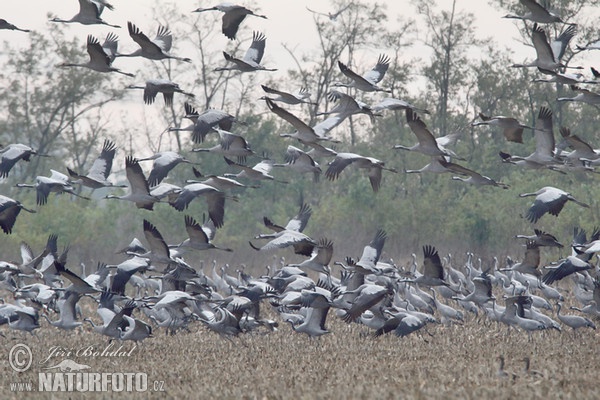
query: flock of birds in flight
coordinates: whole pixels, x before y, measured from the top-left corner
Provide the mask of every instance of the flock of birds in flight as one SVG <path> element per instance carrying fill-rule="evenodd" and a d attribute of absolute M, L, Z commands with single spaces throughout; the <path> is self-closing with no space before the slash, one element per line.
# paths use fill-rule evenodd
<path fill-rule="evenodd" d="M 232 189 L 256 187 L 263 181 L 288 183 L 271 175 L 273 168 L 283 167 L 318 178 L 323 172 L 317 160 L 331 158 L 324 173 L 327 179 L 336 180 L 349 165 L 365 170 L 375 193 L 381 186 L 383 171 L 398 173 L 378 158 L 337 151 L 327 145 L 340 142 L 329 134 L 351 115 L 365 114 L 372 118 L 387 110 L 401 110 L 418 143 L 411 145 L 395 145 L 395 149 L 417 152 L 429 157 L 429 165 L 406 173 L 453 173 L 453 178 L 478 186 L 510 187 L 454 162 L 462 159 L 449 148 L 459 139 L 455 134 L 436 138 L 419 115 L 429 113 L 403 100 L 389 97 L 370 107 L 338 88 L 345 87 L 368 93 L 390 92 L 381 85 L 391 61 L 382 54 L 372 69 L 361 75 L 340 61 L 338 66 L 347 83 L 333 82 L 328 98 L 336 105 L 313 127 L 285 107 L 311 103 L 309 90 L 302 89 L 293 94 L 263 85 L 265 107 L 295 129 L 279 136 L 296 140 L 303 148 L 289 145 L 282 164 L 266 158 L 251 167 L 245 160 L 256 155 L 243 135 L 231 132 L 234 124 L 244 124 L 228 113 L 214 108 L 199 112 L 187 101 L 183 109 L 191 126 L 171 129 L 188 131 L 196 145 L 218 134 L 216 146 L 192 148 L 192 152 L 220 153 L 236 174 L 204 175 L 194 168 L 195 178 L 182 187 L 163 181 L 178 164 L 196 164 L 176 152 L 164 151 L 145 158 L 125 157 L 126 185 L 113 184 L 109 179 L 117 146 L 107 139 L 89 171 L 51 171 L 50 176 L 38 176 L 33 184 L 20 183 L 16 186 L 35 188 L 37 206 L 46 204 L 51 193 L 65 193 L 88 200 L 75 185 L 91 188 L 129 187 L 127 194 L 105 196 L 135 203 L 135 207 L 152 211 L 156 203 L 167 203 L 182 213 L 196 197 L 206 199 L 208 216 L 200 222 L 188 214 L 184 218 L 188 238 L 178 244 L 168 244 L 156 226 L 144 218 L 143 229 L 148 248 L 136 238 L 120 252 L 126 259 L 117 265 L 99 264 L 95 272 L 78 274 L 66 267 L 68 247 L 60 254 L 57 235 L 50 235 L 45 248 L 37 256 L 26 242 L 21 243 L 22 262 L 0 261 L 0 285 L 14 295 L 16 302 L 0 304 L 0 323 L 33 334 L 39 327 L 40 312 L 56 329 L 73 330 L 90 321 L 95 331 L 112 339 L 141 341 L 152 335 L 152 326 L 165 327 L 168 334 L 187 329 L 196 320 L 228 339 L 248 332 L 277 330 L 278 321 L 263 316 L 266 305 L 295 331 L 314 337 L 329 333 L 326 322 L 330 309 L 346 323 L 361 323 L 378 336 L 392 332 L 403 337 L 432 323 L 463 323 L 465 312 L 529 333 L 566 327 L 576 329 L 596 326 L 587 316 L 560 313 L 564 295 L 553 284 L 569 276 L 581 313 L 600 317 L 600 280 L 590 275 L 592 257 L 600 250 L 600 230 L 596 229 L 589 238 L 584 230 L 576 227 L 571 246 L 572 254 L 547 266 L 541 266 L 541 249 L 564 247 L 554 236 L 535 228 L 533 235 L 517 235 L 527 245 L 522 261 L 505 260 L 485 269 L 470 252 L 464 265 L 458 266 L 450 254 L 442 259 L 433 245 L 423 245 L 422 268 L 416 253 L 406 268 L 380 259 L 388 235 L 381 228 L 363 248 L 361 258 L 332 262 L 334 241 L 324 238 L 316 240 L 304 233 L 312 212 L 310 205 L 302 204 L 297 214 L 282 226 L 265 217 L 263 223 L 272 233 L 257 235 L 249 244 L 255 251 L 273 251 L 290 248 L 304 260 L 299 263 L 268 266 L 265 274 L 254 278 L 241 265 L 232 276 L 227 265 L 219 267 L 214 260 L 210 274 L 189 265 L 183 257 L 189 252 L 208 250 L 233 251 L 213 242 L 217 229 L 225 224 L 225 203 Z M 506 139 L 521 144 L 524 129 L 533 130 L 537 147 L 526 157 L 501 153 L 501 161 L 533 169 L 546 169 L 563 174 L 570 170 L 591 170 L 600 161 L 600 154 L 566 128 L 559 129 L 564 141 L 555 146 L 551 108 L 541 107 L 534 128 L 511 117 L 482 115 L 476 124 L 501 128 Z M 532 62 L 514 67 L 534 67 L 550 78 L 539 81 L 569 84 L 577 96 L 558 100 L 600 104 L 600 96 L 580 86 L 596 80 L 565 73 L 561 58 L 577 28 L 569 23 L 563 33 L 551 42 L 541 24 L 563 23 L 561 19 L 532 0 L 520 1 L 530 12 L 517 18 L 533 22 L 532 41 L 538 57 Z M 170 54 L 172 37 L 167 27 L 159 27 L 156 37 L 150 40 L 132 21 L 127 23 L 128 33 L 140 48 L 129 54 L 118 53 L 118 37 L 110 32 L 103 43 L 91 35 L 87 38 L 88 63 L 60 63 L 59 68 L 76 66 L 134 76 L 112 66 L 117 57 L 142 57 L 153 60 L 192 60 Z M 519 195 L 536 197 L 525 217 L 534 224 L 547 213 L 557 216 L 568 201 L 590 207 L 559 188 L 548 187 Z M 234 70 L 243 73 L 275 70 L 261 65 L 267 39 L 263 33 L 254 32 L 250 47 L 242 59 L 223 51 L 226 65 L 216 70 Z M 233 40 L 245 16 L 265 18 L 242 6 L 226 3 L 193 12 L 223 11 L 222 34 Z M 143 102 L 151 105 L 161 92 L 166 104 L 173 104 L 175 92 L 190 98 L 194 96 L 167 79 L 150 79 L 145 86 L 129 85 L 131 89 L 143 89 Z M 54 18 L 52 22 L 111 25 L 100 17 L 105 9 L 114 9 L 106 0 L 79 0 L 80 12 L 69 20 Z M 43 156 L 31 147 L 17 142 L 0 148 L 0 178 L 6 178 L 18 161 Z M 36 212 L 18 201 L 0 194 L 0 228 L 10 235 L 20 211 Z M 84 296 L 95 300 L 102 325 L 88 318 L 81 320 L 79 301 Z M 327 15 L 308 9 L 317 17 L 322 14 L 334 22 L 350 5 Z M 27 31 L 0 19 L 0 29 Z M 504 293 L 504 307 L 498 304 L 492 288 Z M 140 165 L 152 160 L 152 169 L 147 177 Z M 332 265 L 340 266 L 339 278 L 332 273 Z M 133 317 L 136 309 L 147 318 Z M 555 313 L 558 322 L 541 309 Z M 596 43 L 580 50 L 600 48 Z M 318 274 L 316 282 L 307 273 Z"/>

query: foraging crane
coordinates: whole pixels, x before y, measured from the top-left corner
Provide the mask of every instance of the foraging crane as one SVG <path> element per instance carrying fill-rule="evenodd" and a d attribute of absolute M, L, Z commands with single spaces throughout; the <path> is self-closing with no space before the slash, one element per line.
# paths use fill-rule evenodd
<path fill-rule="evenodd" d="M 531 37 L 536 54 L 536 59 L 528 63 L 522 64 L 513 64 L 512 67 L 521 68 L 536 67 L 543 70 L 555 71 L 560 68 L 583 69 L 583 67 L 569 67 L 561 62 L 559 56 L 562 56 L 570 38 L 572 38 L 574 34 L 574 30 L 569 32 L 565 31 L 565 35 L 554 49 L 549 41 L 545 30 L 536 24 L 533 25 Z"/>
<path fill-rule="evenodd" d="M 265 19 L 268 18 L 264 15 L 255 14 L 253 11 L 242 6 L 233 4 L 229 2 L 224 2 L 210 8 L 199 8 L 191 12 L 202 12 L 216 10 L 223 12 L 222 21 L 222 33 L 228 38 L 232 40 L 235 39 L 238 30 L 245 17 L 249 15 Z"/>
<path fill-rule="evenodd" d="M 7 177 L 10 171 L 19 160 L 30 161 L 32 155 L 35 155 L 43 157 L 48 157 L 48 155 L 40 154 L 35 150 L 29 146 L 19 143 L 14 144 L 10 144 L 0 149 L 0 178 L 4 178 Z"/>
<path fill-rule="evenodd" d="M 390 59 L 387 55 L 381 54 L 378 59 L 377 64 L 369 71 L 363 75 L 359 75 L 348 67 L 348 66 L 340 61 L 338 61 L 338 66 L 344 75 L 351 79 L 350 83 L 333 82 L 331 86 L 338 87 L 353 87 L 361 91 L 370 92 L 378 91 L 391 92 L 391 89 L 383 89 L 377 85 L 383 78 L 389 67 Z"/>
<path fill-rule="evenodd" d="M 146 161 L 153 160 L 152 169 L 148 177 L 148 183 L 150 187 L 154 187 L 161 183 L 167 176 L 170 171 L 178 165 L 182 163 L 191 164 L 196 164 L 176 152 L 170 151 L 165 151 L 163 152 L 158 152 L 149 157 L 138 159 L 138 161 Z"/>
<path fill-rule="evenodd" d="M 227 67 L 218 67 L 213 71 L 228 71 L 233 70 L 241 72 L 251 72 L 260 70 L 265 71 L 277 71 L 277 69 L 272 69 L 264 67 L 260 63 L 263 57 L 266 43 L 266 36 L 262 33 L 255 31 L 253 34 L 253 39 L 251 45 L 242 59 L 237 58 L 224 51 L 223 54 L 226 61 L 234 64 L 233 66 Z"/>
<path fill-rule="evenodd" d="M 210 218 L 201 225 L 191 216 L 185 215 L 185 226 L 188 238 L 175 247 L 178 252 L 184 251 L 188 249 L 203 250 L 215 249 L 230 252 L 234 251 L 229 248 L 220 247 L 212 243 L 216 232 L 216 228 L 214 222 Z"/>
<path fill-rule="evenodd" d="M 18 201 L 13 199 L 6 196 L 0 195 L 0 226 L 5 234 L 11 234 L 15 223 L 18 216 L 22 209 L 30 213 L 34 213 L 37 211 L 26 208 L 23 204 Z"/>
<path fill-rule="evenodd" d="M 556 14 L 551 12 L 534 0 L 520 0 L 520 3 L 524 6 L 530 11 L 522 15 L 517 15 L 509 14 L 504 16 L 503 18 L 517 19 L 526 20 L 532 21 L 538 23 L 553 23 L 558 22 L 563 23 L 562 19 Z"/>
<path fill-rule="evenodd" d="M 166 79 L 151 79 L 146 81 L 145 86 L 134 85 L 130 85 L 125 88 L 130 89 L 143 89 L 143 99 L 145 104 L 153 104 L 158 93 L 162 93 L 165 105 L 170 107 L 173 103 L 174 93 L 181 93 L 189 97 L 195 97 L 194 93 L 185 92 L 178 84 Z"/>
<path fill-rule="evenodd" d="M 51 177 L 41 176 L 36 176 L 36 184 L 29 184 L 17 183 L 16 186 L 22 188 L 36 188 L 36 205 L 46 205 L 48 197 L 51 192 L 58 193 L 68 193 L 83 199 L 89 200 L 89 198 L 76 193 L 72 185 L 67 176 L 57 171 L 51 169 Z"/>
<path fill-rule="evenodd" d="M 557 101 L 564 102 L 581 102 L 593 105 L 597 105 L 600 104 L 600 94 L 591 91 L 580 87 L 575 85 L 571 85 L 570 87 L 572 91 L 578 93 L 573 97 L 563 97 L 557 98 Z"/>
<path fill-rule="evenodd" d="M 153 211 L 154 203 L 161 201 L 155 196 L 151 195 L 148 182 L 142 170 L 138 160 L 131 156 L 127 156 L 125 160 L 126 172 L 126 176 L 130 187 L 130 191 L 128 194 L 120 196 L 112 195 L 107 195 L 105 199 L 116 199 L 134 202 L 137 208 L 141 208 Z"/>
<path fill-rule="evenodd" d="M 411 130 L 415 135 L 417 137 L 418 143 L 410 147 L 395 144 L 394 149 L 400 149 L 410 151 L 416 151 L 429 156 L 444 156 L 453 157 L 454 155 L 443 147 L 439 143 L 418 115 L 412 110 L 412 109 L 408 108 L 406 110 L 406 120 Z"/>
<path fill-rule="evenodd" d="M 294 146 L 288 145 L 284 158 L 285 164 L 273 164 L 273 167 L 286 167 L 298 172 L 299 173 L 313 173 L 313 182 L 318 182 L 322 171 L 319 165 L 309 154 Z"/>
<path fill-rule="evenodd" d="M 311 102 L 306 99 L 309 99 L 311 94 L 306 88 L 302 88 L 295 93 L 290 93 L 271 88 L 265 85 L 261 85 L 262 89 L 267 93 L 271 95 L 275 95 L 278 97 L 272 97 L 264 96 L 259 99 L 262 100 L 266 100 L 267 98 L 273 101 L 280 102 L 291 105 L 304 104 L 316 105 L 316 103 Z"/>
<path fill-rule="evenodd" d="M 238 162 L 244 163 L 247 157 L 255 154 L 246 140 L 243 136 L 220 129 L 212 128 L 217 131 L 220 139 L 218 144 L 209 148 L 193 148 L 191 152 L 208 152 L 220 154 L 231 157 L 237 157 Z"/>
<path fill-rule="evenodd" d="M 31 32 L 29 31 L 31 30 L 18 28 L 18 27 L 11 23 L 10 23 L 5 19 L 0 18 L 0 29 L 11 30 L 15 30 L 25 32 Z"/>
<path fill-rule="evenodd" d="M 595 330 L 596 326 L 591 320 L 585 317 L 574 315 L 567 315 L 561 314 L 562 302 L 556 302 L 557 309 L 556 314 L 558 319 L 564 324 L 570 327 L 575 331 L 576 329 L 588 327 Z"/>
<path fill-rule="evenodd" d="M 292 125 L 297 130 L 293 133 L 289 134 L 280 134 L 281 137 L 291 137 L 297 139 L 303 143 L 322 141 L 335 141 L 330 137 L 318 135 L 316 131 L 294 115 L 276 104 L 271 99 L 266 99 L 266 103 L 269 109 L 278 116 Z"/>
<path fill-rule="evenodd" d="M 392 168 L 385 167 L 385 162 L 372 157 L 367 157 L 353 153 L 337 153 L 334 160 L 330 162 L 328 168 L 325 173 L 325 176 L 332 181 L 338 178 L 341 173 L 347 166 L 352 165 L 358 168 L 362 168 L 367 169 L 367 172 L 372 189 L 375 193 L 378 191 L 381 185 L 382 175 L 382 171 L 385 170 L 396 173 L 398 171 Z"/>
<path fill-rule="evenodd" d="M 589 209 L 589 205 L 577 200 L 569 193 L 555 187 L 547 186 L 535 192 L 529 193 L 523 193 L 518 196 L 523 197 L 535 196 L 534 202 L 529 209 L 526 216 L 527 220 L 533 223 L 537 222 L 546 212 L 557 217 L 567 201 L 571 201 L 581 206 Z"/>
<path fill-rule="evenodd" d="M 172 35 L 168 27 L 159 26 L 156 37 L 152 40 L 147 37 L 143 32 L 131 22 L 127 22 L 130 37 L 141 47 L 133 53 L 127 54 L 120 54 L 117 56 L 126 57 L 143 57 L 152 60 L 160 60 L 173 59 L 186 62 L 191 62 L 191 59 L 171 55 L 169 52 L 172 46 Z"/>
<path fill-rule="evenodd" d="M 101 24 L 116 28 L 121 28 L 117 25 L 112 25 L 108 23 L 101 18 L 101 15 L 105 7 L 112 10 L 113 6 L 102 0 L 79 0 L 79 12 L 72 17 L 71 19 L 67 20 L 56 17 L 50 20 L 51 22 L 72 23 L 79 23 L 85 25 Z"/>
<path fill-rule="evenodd" d="M 471 126 L 479 126 L 483 125 L 496 126 L 503 129 L 503 134 L 506 140 L 517 143 L 523 143 L 522 136 L 524 129 L 534 129 L 530 127 L 522 124 L 515 118 L 503 116 L 487 116 L 480 112 L 478 117 L 483 121 L 477 122 L 473 122 Z"/>
<path fill-rule="evenodd" d="M 99 72 L 107 73 L 116 72 L 127 76 L 134 77 L 135 75 L 131 73 L 121 71 L 121 70 L 111 66 L 112 62 L 113 53 L 108 53 L 100 43 L 97 38 L 91 35 L 88 35 L 87 40 L 87 52 L 89 56 L 89 61 L 86 63 L 74 63 L 64 62 L 57 65 L 57 67 L 84 67 Z M 106 40 L 105 44 L 112 41 L 116 48 L 116 39 L 109 39 L 110 33 Z"/>
<path fill-rule="evenodd" d="M 105 187 L 126 187 L 126 185 L 115 185 L 107 180 L 110 174 L 114 157 L 116 150 L 116 146 L 111 140 L 105 139 L 101 153 L 92 165 L 86 175 L 82 175 L 67 167 L 67 171 L 71 177 L 79 180 L 83 186 L 86 186 L 95 189 Z"/>
<path fill-rule="evenodd" d="M 208 213 L 209 217 L 214 223 L 217 228 L 223 227 L 224 219 L 225 194 L 221 191 L 214 187 L 203 183 L 193 183 L 184 186 L 182 191 L 171 205 L 180 212 L 187 208 L 191 201 L 200 196 L 205 197 L 208 207 Z"/>

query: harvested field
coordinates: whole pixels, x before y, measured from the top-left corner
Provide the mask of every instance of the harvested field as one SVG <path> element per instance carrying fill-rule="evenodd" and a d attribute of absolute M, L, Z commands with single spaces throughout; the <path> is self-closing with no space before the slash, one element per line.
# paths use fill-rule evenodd
<path fill-rule="evenodd" d="M 596 331 L 587 330 L 574 333 L 570 330 L 535 332 L 530 342 L 526 333 L 513 331 L 508 334 L 504 326 L 469 318 L 463 325 L 428 325 L 427 331 L 401 338 L 391 335 L 373 339 L 368 328 L 357 324 L 347 325 L 331 314 L 328 326 L 332 333 L 315 339 L 293 332 L 287 323 L 270 334 L 249 334 L 227 341 L 198 323 L 190 324 L 190 332 L 181 332 L 171 336 L 165 335 L 164 328 L 157 329 L 153 337 L 136 346 L 131 342 L 113 342 L 111 351 L 121 346 L 132 355 L 121 357 L 70 357 L 77 362 L 88 365 L 93 372 L 145 372 L 148 377 L 148 391 L 143 393 L 120 393 L 119 398 L 212 398 L 285 399 L 340 398 L 469 399 L 597 398 L 598 337 Z M 38 374 L 47 365 L 55 365 L 65 357 L 54 357 L 43 366 L 35 364 L 47 358 L 52 347 L 75 350 L 93 346 L 97 349 L 105 349 L 109 342 L 89 328 L 66 333 L 50 326 L 44 320 L 35 337 L 4 329 L 5 338 L 2 345 L 2 376 L 3 398 L 23 398 L 23 393 L 10 391 L 10 384 L 16 382 L 32 382 L 35 391 L 38 387 Z M 16 373 L 9 366 L 8 353 L 15 343 L 26 343 L 32 350 L 35 362 L 28 372 Z M 78 392 L 70 393 L 27 393 L 27 397 L 40 398 L 82 397 Z M 514 379 L 499 378 L 498 373 L 498 355 L 505 356 L 507 372 L 517 375 Z M 523 357 L 530 357 L 532 369 L 541 372 L 541 376 L 527 375 L 524 371 Z M 105 393 L 97 395 L 87 392 L 84 398 L 112 398 L 115 394 Z M 160 381 L 165 393 L 159 394 L 152 392 L 154 381 Z"/>

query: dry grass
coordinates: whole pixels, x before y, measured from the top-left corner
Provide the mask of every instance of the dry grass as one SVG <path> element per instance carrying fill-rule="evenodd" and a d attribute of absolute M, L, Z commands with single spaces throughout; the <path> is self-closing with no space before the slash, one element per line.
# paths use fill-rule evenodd
<path fill-rule="evenodd" d="M 164 381 L 165 392 L 160 394 L 149 392 L 140 394 L 120 393 L 119 397 L 166 398 L 331 399 L 345 398 L 462 399 L 598 398 L 597 381 L 598 360 L 596 331 L 587 330 L 575 335 L 569 331 L 536 333 L 530 343 L 525 333 L 514 331 L 507 335 L 504 327 L 470 320 L 461 326 L 428 326 L 432 336 L 426 334 L 399 338 L 392 335 L 374 339 L 365 334 L 368 329 L 355 324 L 348 326 L 332 315 L 327 327 L 333 332 L 316 340 L 294 333 L 287 324 L 274 333 L 245 335 L 242 339 L 224 340 L 198 323 L 191 325 L 191 332 L 167 337 L 162 329 L 135 349 L 129 358 L 96 358 L 70 357 L 76 361 L 91 366 L 91 372 L 144 372 L 148 374 L 149 388 L 154 380 Z M 103 349 L 107 341 L 87 326 L 82 331 L 64 332 L 47 325 L 45 320 L 35 339 L 28 335 L 4 331 L 7 336 L 2 345 L 2 398 L 23 398 L 23 393 L 9 392 L 9 383 L 33 381 L 37 387 L 37 374 L 44 371 L 38 364 L 27 372 L 17 374 L 8 365 L 8 353 L 13 344 L 23 341 L 32 347 L 35 363 L 46 357 L 51 346 L 76 349 L 92 345 Z M 506 359 L 506 369 L 519 375 L 514 381 L 498 378 L 496 356 L 503 354 Z M 532 367 L 545 375 L 541 378 L 524 375 L 522 358 L 526 356 L 532 359 Z M 82 398 L 80 393 L 37 393 L 32 398 Z M 123 347 L 129 351 L 134 345 L 128 341 Z M 96 397 L 112 398 L 113 394 L 103 394 Z M 97 398 L 88 392 L 85 398 Z M 50 366 L 63 360 L 59 357 Z"/>

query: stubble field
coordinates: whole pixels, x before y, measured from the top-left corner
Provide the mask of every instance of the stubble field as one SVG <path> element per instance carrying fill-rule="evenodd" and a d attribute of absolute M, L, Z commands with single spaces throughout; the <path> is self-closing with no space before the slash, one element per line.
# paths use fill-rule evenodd
<path fill-rule="evenodd" d="M 506 327 L 468 317 L 463 325 L 428 325 L 427 332 L 402 338 L 390 335 L 374 339 L 366 327 L 355 324 L 347 325 L 331 314 L 327 325 L 332 333 L 313 340 L 292 331 L 289 325 L 280 325 L 276 332 L 265 334 L 250 334 L 228 341 L 209 331 L 199 323 L 190 324 L 190 331 L 167 337 L 163 328 L 157 329 L 153 337 L 136 346 L 131 342 L 109 344 L 105 338 L 92 331 L 90 327 L 72 332 L 60 331 L 44 322 L 36 337 L 3 329 L 6 338 L 2 339 L 2 398 L 114 398 L 116 393 L 38 392 L 38 374 L 66 358 L 90 366 L 89 372 L 144 372 L 148 378 L 148 390 L 144 392 L 119 392 L 119 398 L 286 399 L 370 399 L 374 398 L 395 399 L 534 399 L 587 399 L 598 398 L 598 337 L 596 331 L 588 330 L 574 333 L 569 330 L 535 333 L 531 342 L 525 332 L 512 331 L 507 334 Z M 28 371 L 20 373 L 14 372 L 9 363 L 9 352 L 16 343 L 26 343 L 31 349 L 34 362 Z M 121 352 L 131 355 L 109 357 L 76 355 L 76 351 L 91 347 L 97 350 L 115 351 L 122 345 Z M 516 377 L 503 378 L 498 375 L 498 358 L 501 354 L 506 360 L 506 371 Z M 71 357 L 54 356 L 42 364 L 57 346 L 73 351 Z M 11 391 L 11 384 L 32 382 L 33 392 Z M 524 373 L 523 357 L 531 358 L 531 368 L 542 375 Z"/>

